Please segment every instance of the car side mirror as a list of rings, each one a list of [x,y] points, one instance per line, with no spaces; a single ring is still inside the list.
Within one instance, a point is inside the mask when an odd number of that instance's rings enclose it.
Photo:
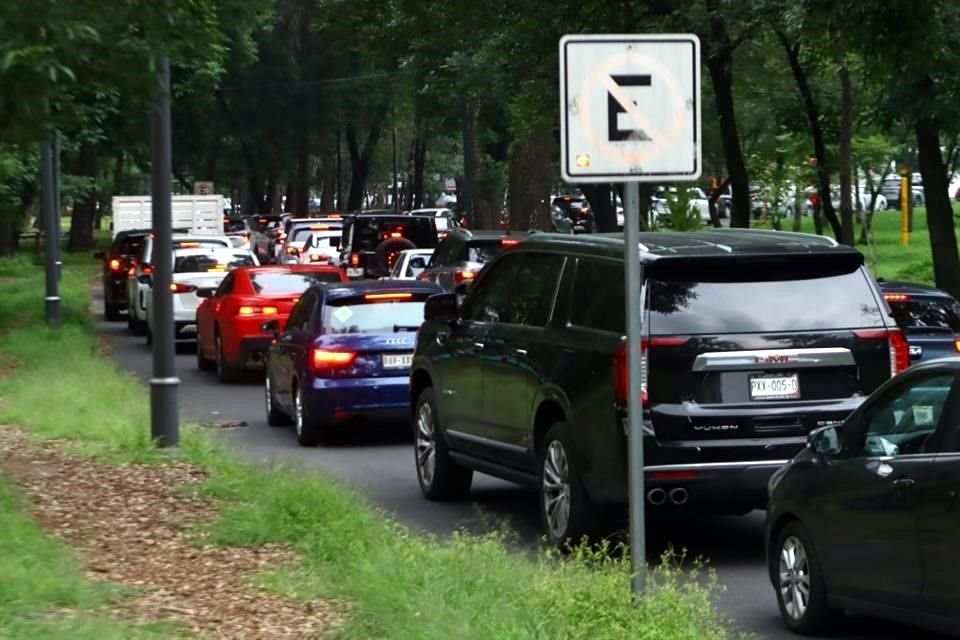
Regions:
[[[460,317],[459,308],[459,304],[456,293],[443,293],[430,296],[426,301],[424,307],[424,320],[453,324],[459,321]]]
[[[103,251],[98,251],[93,253],[94,260],[95,259],[102,260],[106,258],[106,253]]]
[[[829,457],[839,454],[841,449],[840,430],[837,425],[828,425],[814,430],[810,432],[807,438],[807,446],[817,455]]]
[[[262,333],[278,335],[280,332],[280,325],[278,320],[274,319],[273,320],[265,321],[259,326]]]
[[[215,290],[211,288],[204,288],[202,289],[197,289],[195,292],[196,297],[201,298],[209,298],[214,296]]]

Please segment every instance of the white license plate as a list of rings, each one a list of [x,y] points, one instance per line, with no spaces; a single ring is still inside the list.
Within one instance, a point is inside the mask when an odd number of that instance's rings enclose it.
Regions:
[[[777,376],[753,376],[749,378],[751,400],[796,399],[800,398],[799,380],[797,374]]]
[[[364,273],[363,268],[353,267],[348,267],[346,270],[347,277],[363,277]]]
[[[392,369],[407,368],[411,367],[413,354],[385,355],[383,357],[383,369]]]

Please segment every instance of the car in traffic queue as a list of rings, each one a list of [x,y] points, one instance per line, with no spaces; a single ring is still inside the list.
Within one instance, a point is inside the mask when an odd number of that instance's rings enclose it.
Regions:
[[[453,291],[455,287],[461,283],[470,284],[486,263],[497,257],[506,248],[517,245],[520,241],[520,236],[512,235],[507,231],[473,231],[465,229],[456,229],[448,234],[440,243],[434,252],[426,268],[418,277],[419,279],[434,282],[447,291]]]
[[[282,241],[284,233],[283,228],[285,220],[289,218],[289,214],[263,214],[247,217],[247,223],[250,228],[250,237],[251,249],[257,256],[261,264],[268,264],[274,262],[276,258],[275,243]]]
[[[880,280],[879,286],[895,320],[904,332],[909,345],[911,363],[946,356],[960,355],[960,303],[947,292],[925,284]]]
[[[228,383],[237,381],[245,370],[263,369],[264,356],[273,339],[272,333],[263,333],[260,328],[265,320],[277,320],[279,330],[283,329],[293,306],[308,287],[324,282],[338,282],[346,280],[340,269],[330,265],[285,265],[274,266],[243,267],[231,271],[216,288],[199,291],[202,300],[195,312],[195,322],[197,329],[197,365],[200,370],[216,370],[221,382]]]
[[[152,230],[146,229],[128,230],[118,232],[107,251],[94,253],[94,258],[103,260],[102,281],[104,304],[104,319],[108,321],[115,321],[120,319],[120,313],[128,308],[128,275],[130,270],[135,264],[142,247]]]
[[[564,214],[572,222],[572,231],[577,234],[584,233],[591,233],[595,231],[596,227],[594,214],[586,197],[579,195],[563,195],[553,198],[551,205],[559,207]]]
[[[310,261],[302,259],[302,253],[307,239],[316,234],[326,238],[336,238],[336,242],[328,240],[325,245],[337,249],[331,255],[331,261],[337,263],[339,256],[339,248],[342,235],[343,223],[341,218],[293,219],[278,250],[278,263],[293,264]]]
[[[606,532],[627,501],[626,406],[640,402],[643,416],[646,496],[648,507],[741,515],[766,505],[768,478],[804,446],[806,435],[817,427],[842,421],[878,386],[908,365],[907,347],[858,251],[816,235],[742,229],[715,229],[699,232],[641,233],[643,319],[641,397],[628,397],[622,234],[561,235],[533,233],[489,263],[463,296],[450,292],[428,300],[411,371],[410,396],[416,435],[416,470],[423,495],[430,500],[452,499],[468,493],[475,470],[537,488],[545,534],[554,545]]]
[[[379,278],[389,273],[397,256],[403,251],[416,248],[433,249],[439,244],[435,216],[408,215],[395,212],[378,211],[372,212],[360,212],[346,217],[342,234],[340,264],[345,270],[347,277],[352,279]]]
[[[250,251],[231,248],[181,248],[173,250],[173,261],[172,280],[170,287],[172,294],[174,329],[174,340],[196,340],[197,326],[195,321],[196,311],[202,295],[201,291],[212,290],[219,286],[228,271],[243,266],[256,266],[258,262],[255,255]],[[154,288],[152,286],[145,291],[145,314],[147,319],[146,338],[147,344],[152,344],[154,330],[153,305]]]
[[[960,628],[960,545],[956,533],[960,525],[960,384],[960,357],[954,356],[918,363],[877,389],[842,425],[825,426],[809,434],[807,447],[770,478],[766,529],[767,567],[784,624],[792,631],[806,635],[828,633],[844,611],[882,617],[956,636]]]
[[[153,284],[154,237],[152,233],[146,237],[138,257],[128,272],[127,283],[128,315],[128,327],[134,335],[142,335],[146,333],[148,320],[146,304],[147,295]],[[213,249],[232,248],[232,244],[226,236],[206,235],[195,235],[177,232],[173,234],[171,244],[172,250],[192,248]]]
[[[400,252],[395,260],[390,273],[381,279],[398,280],[410,280],[417,279],[426,269],[434,250],[430,249],[411,249]]]
[[[448,208],[439,207],[437,208],[430,208],[414,209],[408,212],[409,215],[427,215],[434,216],[438,237],[441,239],[452,230],[466,226],[462,217],[458,217],[456,213]]]
[[[416,281],[369,280],[365,281],[312,286],[301,296],[282,331],[277,320],[266,321],[261,329],[277,334],[267,353],[264,391],[268,424],[275,427],[293,421],[298,442],[305,447],[324,442],[335,430],[347,428],[354,420],[407,422],[410,410],[409,387],[410,364],[427,298],[441,291],[435,284]]]

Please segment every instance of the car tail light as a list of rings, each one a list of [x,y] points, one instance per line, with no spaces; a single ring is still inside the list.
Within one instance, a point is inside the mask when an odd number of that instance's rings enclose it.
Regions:
[[[866,340],[887,340],[889,346],[890,364],[890,375],[892,377],[907,369],[910,364],[909,345],[903,333],[900,329],[866,329],[864,330],[854,330],[854,334],[858,338]]]
[[[131,266],[128,271],[128,276],[134,276],[135,274],[136,269],[135,266]]]
[[[195,286],[182,283],[170,283],[170,291],[178,294],[191,292],[196,290]]]
[[[413,294],[409,292],[399,292],[395,293],[388,293],[366,294],[363,299],[372,301],[379,300],[407,300],[412,298]]]
[[[400,232],[391,232],[389,235],[390,238],[402,238],[403,234]]]
[[[454,280],[455,284],[459,284],[465,281],[469,282],[474,280],[477,274],[473,271],[467,270],[459,270],[454,273]]]
[[[904,302],[910,300],[910,295],[906,294],[886,293],[888,294],[884,294],[884,299],[889,302]]]
[[[350,258],[350,262],[351,266],[359,266],[360,261],[360,257],[358,253],[353,253]]]
[[[113,271],[118,271],[121,269],[122,265],[121,261],[118,259],[111,259],[109,265],[110,269]]]
[[[299,253],[299,249],[295,247],[291,247],[289,246],[285,248],[285,252],[290,255],[298,255]]]
[[[279,311],[277,306],[261,306],[243,305],[243,306],[238,307],[236,314],[242,316],[267,315],[277,315]]]
[[[142,272],[144,275],[148,275],[153,273],[153,266],[149,264],[144,264],[142,267]]]
[[[643,408],[648,408],[649,402],[647,387],[648,379],[648,353],[651,348],[664,347],[673,347],[685,344],[690,339],[685,336],[661,336],[650,338],[642,338],[640,348],[640,376],[641,400]],[[626,340],[622,340],[614,353],[612,361],[614,381],[614,400],[621,405],[626,405],[628,398],[628,368]]]
[[[954,346],[956,351],[960,352],[960,340],[955,340],[954,342]]]
[[[515,246],[519,244],[519,239],[514,239],[505,238],[501,239],[501,245],[504,246]]]
[[[649,476],[651,480],[666,481],[676,481],[691,480],[697,478],[697,472],[693,470],[677,470],[675,471],[659,471],[651,472]]]
[[[331,351],[314,347],[311,352],[311,362],[314,370],[326,369],[346,366],[352,363],[356,356],[356,352],[340,351]]]

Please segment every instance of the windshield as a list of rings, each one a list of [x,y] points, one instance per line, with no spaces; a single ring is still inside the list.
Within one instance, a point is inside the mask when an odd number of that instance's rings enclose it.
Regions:
[[[242,266],[254,266],[253,257],[247,252],[239,253],[228,251],[218,251],[202,254],[193,253],[185,255],[175,255],[174,266],[174,273],[192,273],[224,271]]]
[[[339,272],[332,271],[306,272],[249,272],[249,278],[257,294],[274,294],[301,293],[314,284],[329,282],[340,282]]]
[[[939,332],[960,333],[960,304],[951,298],[914,298],[904,301],[890,302],[891,312],[897,323],[901,328],[913,332]]]
[[[395,219],[366,218],[359,216],[353,221],[353,251],[375,251],[380,244],[386,240],[403,238],[413,243],[416,247],[425,248],[432,248],[436,246],[438,241],[433,220],[425,218]]]
[[[392,333],[403,330],[415,331],[423,321],[424,300],[401,300],[369,301],[352,298],[344,300],[342,305],[337,301],[325,306],[322,313],[323,331],[329,334],[362,333]]]

